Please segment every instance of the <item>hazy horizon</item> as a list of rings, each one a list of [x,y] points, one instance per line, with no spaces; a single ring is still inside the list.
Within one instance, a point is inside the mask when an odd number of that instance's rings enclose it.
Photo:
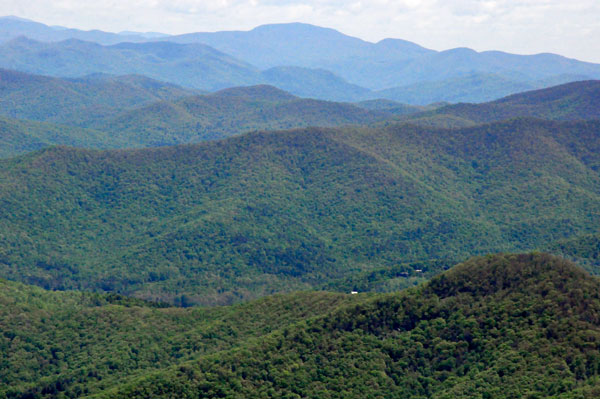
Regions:
[[[172,35],[196,32],[209,32],[233,30],[247,31],[261,25],[298,22],[334,29],[344,34],[372,42],[393,38],[414,42],[424,47],[440,51],[466,46],[480,52],[495,50],[518,54],[554,53],[584,61],[600,63],[600,44],[596,38],[600,36],[600,3],[590,0],[565,3],[558,0],[455,0],[443,2],[439,0],[405,0],[399,1],[377,0],[368,2],[331,0],[317,1],[227,0],[214,1],[180,0],[139,0],[124,2],[99,3],[86,0],[81,1],[65,0],[59,3],[42,0],[33,0],[26,5],[17,0],[0,3],[0,15],[20,17],[52,26],[60,26],[85,30],[152,32],[158,32]]]

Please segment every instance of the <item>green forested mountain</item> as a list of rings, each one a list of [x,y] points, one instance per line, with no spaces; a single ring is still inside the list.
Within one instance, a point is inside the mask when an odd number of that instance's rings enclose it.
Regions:
[[[20,154],[37,150],[51,146],[58,145],[67,145],[80,147],[101,148],[122,147],[127,146],[128,143],[120,141],[117,137],[113,137],[109,134],[95,130],[76,127],[24,120],[20,120],[0,117],[0,158],[6,158]]]
[[[0,324],[4,334],[0,336],[1,372],[0,393],[9,398],[173,398],[211,397],[238,398],[328,398],[494,398],[537,397],[560,399],[591,399],[600,395],[600,282],[569,262],[543,254],[498,255],[476,258],[457,266],[421,286],[398,293],[374,296],[310,293],[271,297],[232,307],[204,309],[163,308],[121,297],[73,292],[49,292],[15,283],[0,281]]]
[[[431,121],[460,120],[464,124],[474,124],[492,122],[517,117],[533,117],[552,120],[581,120],[600,119],[600,81],[596,80],[569,83],[539,90],[525,92],[513,95],[494,101],[482,104],[458,104],[450,105],[425,113],[414,115],[418,123],[427,123]]]
[[[125,109],[141,106],[156,101],[171,101],[183,97],[198,94],[191,90],[187,90],[177,86],[140,76],[124,76],[94,75],[83,78],[67,80],[0,69],[0,115],[12,118],[42,121],[87,127],[94,121],[117,115]]]
[[[545,247],[544,250],[549,251],[574,261],[588,270],[594,272],[600,267],[600,234],[596,233],[572,237],[551,244]]]
[[[329,283],[347,287],[343,279],[416,261],[432,259],[461,259],[480,252],[532,250],[577,235],[596,233],[600,217],[600,122],[551,122],[526,118],[452,131],[400,125],[374,128],[307,129],[253,134],[195,145],[139,150],[97,151],[55,148],[0,162],[0,202],[6,214],[0,222],[0,276],[50,288],[106,290],[175,303],[183,301],[208,304],[226,303],[282,291],[318,287]]]
[[[0,280],[0,366],[0,396],[4,398],[51,398],[62,397],[77,398],[114,387],[130,378],[186,361],[195,357],[216,353],[240,346],[305,319],[323,314],[345,304],[357,303],[359,297],[341,294],[309,293],[270,297],[246,304],[225,308],[170,308],[115,295],[102,295],[79,292],[49,292],[38,288]]]
[[[135,75],[122,76],[92,75],[77,79],[60,79],[0,69],[0,115],[20,119],[0,126],[0,139],[5,144],[0,150],[0,156],[6,157],[52,145],[68,145],[77,147],[106,148],[142,147],[194,142],[231,136],[253,130],[278,129],[308,126],[333,126],[379,122],[400,115],[417,112],[422,109],[395,103],[394,107],[380,110],[344,103],[338,103],[300,98],[272,86],[263,85],[232,88],[204,95],[166,83]],[[34,123],[29,120],[54,123]],[[59,128],[55,124],[69,125]]]
[[[246,347],[196,359],[160,372],[132,380],[127,384],[93,397],[112,398],[190,398],[194,397],[295,398],[452,398],[596,398],[600,393],[598,372],[600,365],[600,314],[599,282],[571,264],[545,255],[506,255],[475,259],[460,265],[419,288],[395,295],[379,297],[308,320],[292,329],[284,329]]]
[[[271,130],[313,126],[329,127],[354,124],[366,124],[384,121],[393,117],[395,110],[386,111],[369,110],[350,104],[298,98],[271,86],[262,85],[253,87],[227,89],[213,94],[188,97],[172,102],[158,102],[125,112],[113,118],[107,118],[90,125],[97,129],[110,132],[121,140],[129,142],[133,146],[153,146],[197,142],[212,139],[217,139],[255,130]]]

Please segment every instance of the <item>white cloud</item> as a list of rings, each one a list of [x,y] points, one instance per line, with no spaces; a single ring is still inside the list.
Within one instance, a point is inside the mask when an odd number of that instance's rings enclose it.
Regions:
[[[388,37],[395,37],[413,41],[430,48],[443,49],[464,46],[482,50],[495,49],[519,53],[553,52],[581,59],[600,62],[600,2],[596,0],[350,0],[312,0],[308,1],[284,0],[68,0],[0,0],[0,15],[16,15],[54,25],[61,25],[85,29],[157,31],[176,33],[238,29],[250,29],[260,24],[297,21],[335,28],[345,33],[373,41]]]

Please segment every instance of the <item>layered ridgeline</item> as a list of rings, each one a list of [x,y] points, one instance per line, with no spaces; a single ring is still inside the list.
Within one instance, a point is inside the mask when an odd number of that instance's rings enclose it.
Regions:
[[[497,255],[473,259],[454,268],[420,287],[394,294],[372,296],[311,293],[278,296],[228,308],[199,309],[161,308],[121,297],[65,292],[52,292],[8,282],[0,282],[0,323],[4,333],[0,339],[2,360],[0,394],[8,398],[161,398],[234,397],[257,398],[273,397],[348,398],[380,397],[397,398],[493,398],[538,397],[564,399],[600,396],[600,283],[572,264],[546,255]]]
[[[327,70],[296,67],[275,67],[262,71],[247,62],[237,59],[201,43],[181,44],[168,42],[122,43],[106,46],[91,42],[71,39],[60,42],[46,43],[20,37],[0,45],[0,67],[29,73],[67,78],[81,78],[90,74],[141,75],[190,88],[211,91],[240,85],[275,84],[282,89],[291,91],[295,94],[331,100],[358,100],[371,97],[369,90],[350,83]]]
[[[276,292],[319,287],[347,287],[353,276],[393,268],[394,288],[411,283],[421,275],[443,268],[443,262],[423,267],[402,264],[433,259],[461,259],[473,254],[541,248],[572,236],[596,233],[600,218],[600,123],[518,119],[470,128],[449,130],[400,125],[372,128],[349,127],[337,129],[311,128],[279,132],[252,133],[225,140],[194,145],[138,150],[99,151],[55,148],[0,162],[0,202],[5,213],[0,223],[0,276],[49,288],[106,290],[175,303],[226,303]]]
[[[180,98],[200,93],[171,84],[136,75],[123,76],[93,75],[77,79],[62,79],[0,69],[0,94],[1,114],[9,118],[33,120],[68,125],[87,127],[94,121],[100,120],[120,114],[123,110],[140,107],[158,101],[174,101]]]
[[[401,115],[418,112],[422,109],[393,102],[382,108],[299,98],[274,87],[265,85],[227,89],[211,94],[201,95],[174,85],[139,76],[94,75],[79,79],[60,79],[0,69],[0,115],[20,120],[5,120],[0,130],[0,139],[3,143],[1,155],[5,157],[53,145],[64,145],[93,148],[120,148],[180,144],[226,137],[253,130],[281,129],[306,126],[333,126],[379,122]],[[33,123],[26,120],[34,120],[41,123]]]
[[[578,61],[552,54],[541,54],[524,56],[495,51],[477,52],[467,48],[457,48],[439,52],[424,48],[414,43],[396,39],[385,39],[375,44],[345,35],[335,30],[301,23],[263,25],[249,31],[194,33],[170,37],[164,40],[181,43],[203,43],[263,69],[286,65],[329,70],[347,81],[375,91],[419,83],[449,81],[474,74],[481,76],[493,74],[513,83],[530,84],[541,83],[567,75],[600,79],[600,65]]]
[[[274,130],[313,126],[330,127],[348,125],[364,125],[389,120],[400,114],[408,114],[421,111],[416,107],[397,107],[384,110],[371,110],[348,103],[339,103],[297,97],[271,86],[261,85],[227,89],[208,95],[187,97],[173,102],[158,102],[91,124],[90,127],[109,132],[122,141],[129,141],[132,146],[140,147],[191,143],[227,137],[250,131],[263,130]]]
[[[594,80],[569,83],[544,89],[519,93],[491,102],[480,104],[457,104],[449,105],[432,110],[405,117],[406,121],[423,125],[452,126],[467,126],[498,121],[518,117],[532,117],[551,120],[583,120],[600,119],[600,80]]]
[[[123,32],[119,34],[97,30],[86,31],[59,26],[48,26],[44,24],[26,19],[13,16],[0,17],[0,42],[5,42],[23,36],[36,40],[45,41],[58,41],[70,39],[75,39],[86,40],[106,44],[113,44],[121,42],[128,42],[145,41],[151,39],[157,39],[168,35],[152,32]]]
[[[297,95],[336,101],[357,101],[381,97],[419,105],[443,101],[455,102],[460,101],[477,102],[488,101],[521,91],[541,88],[572,81],[600,78],[600,65],[583,62],[551,54],[523,56],[493,51],[481,52],[460,48],[437,52],[403,40],[386,39],[376,43],[367,42],[330,29],[298,23],[261,26],[246,32],[195,33],[177,36],[131,33],[122,35],[96,31],[87,32],[46,26],[38,23],[12,18],[0,18],[0,66],[29,72],[67,77],[80,77],[90,73],[141,74],[189,87],[207,90],[250,84],[271,84]]]
[[[300,98],[271,86],[264,85],[226,89],[212,94],[200,95],[173,85],[138,76],[115,76],[98,75],[69,80],[6,71],[0,71],[0,114],[9,118],[32,119],[45,124],[33,124],[23,121],[6,121],[0,136],[4,143],[1,155],[9,156],[54,144],[96,148],[121,148],[181,144],[226,137],[253,130],[282,129],[307,126],[336,126],[352,124],[369,124],[397,119],[426,126],[459,127],[523,116],[562,120],[595,119],[600,116],[600,81],[589,81],[573,83],[538,91],[527,92],[485,104],[462,104],[447,106],[414,107],[388,100],[373,100],[352,104],[331,102]],[[70,125],[62,128],[54,124]]]

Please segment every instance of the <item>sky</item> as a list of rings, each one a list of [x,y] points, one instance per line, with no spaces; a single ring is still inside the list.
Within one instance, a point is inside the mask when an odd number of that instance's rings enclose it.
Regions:
[[[270,23],[303,22],[333,28],[350,35],[375,42],[388,37],[405,39],[436,50],[442,50],[459,47],[469,47],[478,51],[499,50],[521,54],[551,52],[582,60],[600,63],[600,0],[349,0],[311,0],[307,1],[285,0],[38,0],[0,0],[0,15],[13,15],[45,23],[83,29],[99,29],[107,31],[155,31],[173,34],[203,31],[236,30],[248,30],[259,25]]]

